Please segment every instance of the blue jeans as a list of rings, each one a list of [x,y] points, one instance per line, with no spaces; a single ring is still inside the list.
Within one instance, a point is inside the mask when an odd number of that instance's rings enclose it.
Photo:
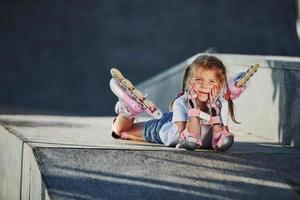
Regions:
[[[164,113],[161,119],[153,119],[145,122],[143,129],[143,134],[145,141],[152,143],[154,143],[163,144],[159,135],[159,132],[162,126],[166,123],[172,121],[173,112],[168,112],[166,113]]]

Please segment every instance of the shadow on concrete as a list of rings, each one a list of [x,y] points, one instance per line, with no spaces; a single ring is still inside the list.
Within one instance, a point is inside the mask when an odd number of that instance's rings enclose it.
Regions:
[[[253,153],[257,152],[264,153],[291,153],[293,152],[298,153],[300,152],[291,147],[286,145],[278,144],[280,143],[268,142],[235,142],[231,148],[228,152],[249,153]]]
[[[295,119],[299,118],[300,102],[298,98],[300,94],[300,71],[293,70],[283,69],[284,63],[279,61],[269,61],[268,65],[278,69],[272,69],[272,79],[274,87],[273,103],[278,95],[279,102],[279,123],[278,130],[279,136],[278,134],[279,141],[283,144],[290,145],[295,147],[300,148],[300,121]]]
[[[223,154],[207,152],[173,151],[174,152],[156,151],[125,151],[90,149],[65,149],[37,148],[36,152],[41,165],[43,177],[49,192],[53,199],[164,199],[222,199],[226,198],[233,199],[296,199],[300,197],[298,191],[300,176],[299,154],[274,154],[270,156],[264,153],[248,154],[242,154],[231,153]]]

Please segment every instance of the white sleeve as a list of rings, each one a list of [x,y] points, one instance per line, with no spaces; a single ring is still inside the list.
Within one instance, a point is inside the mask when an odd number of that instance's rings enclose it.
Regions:
[[[184,121],[188,121],[188,112],[186,103],[185,103],[183,98],[179,98],[175,100],[172,107],[173,113],[172,123],[173,122]]]
[[[164,145],[169,146],[176,146],[179,142],[179,132],[177,126],[172,122],[167,122],[167,123],[163,125],[159,132],[159,135]]]
[[[224,100],[220,103],[222,104],[220,116],[221,116],[221,120],[222,120],[224,126],[228,126],[228,117],[229,113],[228,106],[228,102],[225,100]]]

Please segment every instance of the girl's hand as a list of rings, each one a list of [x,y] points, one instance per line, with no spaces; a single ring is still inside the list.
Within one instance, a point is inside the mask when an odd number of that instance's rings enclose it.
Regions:
[[[213,86],[213,87],[210,92],[209,96],[209,100],[210,102],[208,103],[212,104],[216,102],[215,101],[217,100],[218,95],[219,95],[217,86]]]
[[[188,90],[187,94],[188,92],[187,96],[188,94],[187,99],[189,108],[198,108],[197,97],[197,93],[195,89],[195,84]]]
[[[214,116],[216,116],[220,114],[220,109],[221,105],[219,105],[218,98],[219,94],[217,86],[213,86],[209,95],[209,99],[208,106],[209,107],[211,111],[211,115]]]

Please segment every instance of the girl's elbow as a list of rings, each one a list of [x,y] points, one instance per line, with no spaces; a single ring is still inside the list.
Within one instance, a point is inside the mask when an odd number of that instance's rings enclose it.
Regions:
[[[180,133],[185,130],[186,126],[186,122],[175,122],[177,128],[179,133]]]

